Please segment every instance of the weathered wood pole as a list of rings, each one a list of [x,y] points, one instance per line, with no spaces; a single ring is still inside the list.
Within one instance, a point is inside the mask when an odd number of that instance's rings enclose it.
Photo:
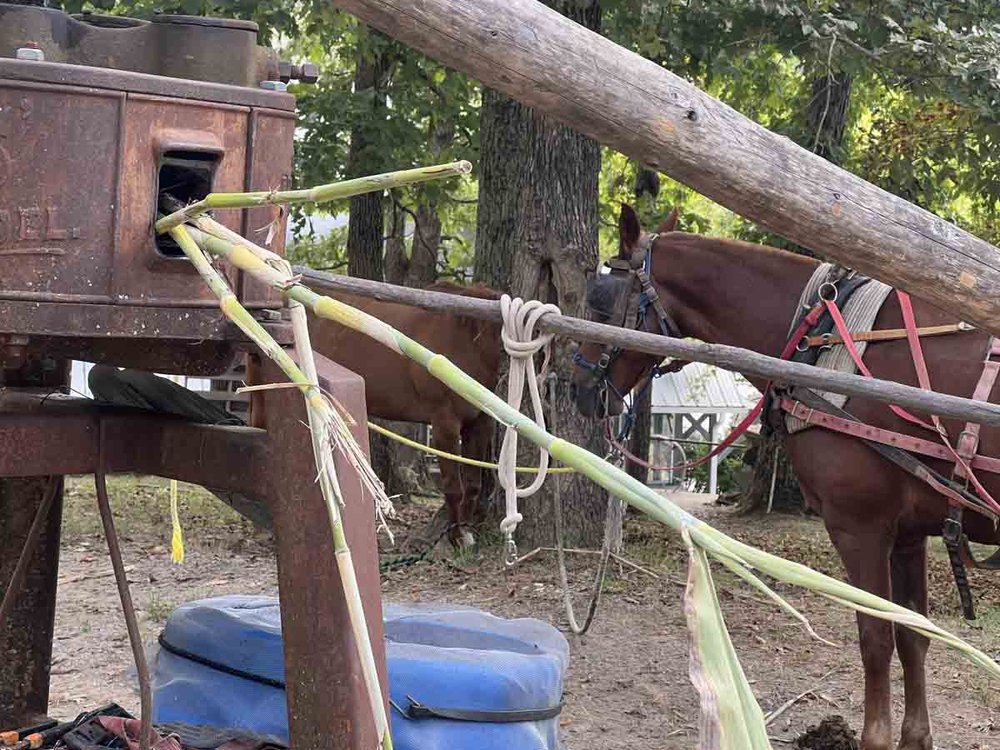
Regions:
[[[769,131],[665,69],[580,26],[534,0],[332,0],[377,29],[651,167],[672,176],[732,210],[817,253],[906,290],[964,319],[1000,334],[1000,250],[932,214],[890,194]]]

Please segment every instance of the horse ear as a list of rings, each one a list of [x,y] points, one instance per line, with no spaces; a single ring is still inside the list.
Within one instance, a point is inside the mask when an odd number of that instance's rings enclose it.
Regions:
[[[640,222],[636,213],[632,207],[622,202],[619,218],[619,233],[620,237],[619,254],[623,258],[630,258],[633,251],[638,244],[641,232]]]
[[[679,213],[678,209],[676,205],[668,216],[658,227],[656,231],[657,234],[663,234],[675,231]]]

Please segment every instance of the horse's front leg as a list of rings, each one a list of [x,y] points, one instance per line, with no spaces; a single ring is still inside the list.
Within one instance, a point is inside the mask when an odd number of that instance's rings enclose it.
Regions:
[[[893,623],[866,615],[858,614],[858,623],[860,647],[865,677],[864,727],[862,733],[861,750],[889,750],[892,746],[891,693],[890,668],[894,646]],[[894,534],[889,531],[876,529],[877,519],[873,519],[866,526],[856,525],[849,530],[828,524],[829,534],[847,569],[850,583],[885,599],[891,598],[890,553],[894,543]]]
[[[474,545],[474,538],[469,530],[463,527],[465,520],[462,515],[462,481],[460,464],[442,457],[439,461],[441,489],[445,499],[448,518],[448,538],[458,548]],[[439,450],[453,454],[460,454],[460,423],[452,417],[436,420],[432,425],[432,445]]]
[[[929,643],[928,638],[906,627],[896,626],[895,631],[895,640],[904,673],[905,707],[899,750],[933,750],[930,721],[927,707],[925,661]],[[927,563],[926,536],[898,538],[891,556],[893,601],[922,614],[927,615]]]
[[[481,412],[476,419],[462,428],[462,455],[467,458],[488,462],[491,458],[494,430],[493,418]],[[461,513],[464,522],[477,524],[481,519],[481,496],[484,479],[484,469],[465,464],[462,468],[463,499]]]

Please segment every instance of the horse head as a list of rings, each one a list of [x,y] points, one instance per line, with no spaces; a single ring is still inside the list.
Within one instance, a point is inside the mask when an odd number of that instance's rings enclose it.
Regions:
[[[679,337],[680,332],[669,312],[663,306],[652,284],[651,269],[653,245],[659,236],[675,230],[678,213],[676,207],[652,235],[643,235],[638,217],[632,207],[622,204],[619,220],[619,253],[588,279],[586,296],[589,319],[598,323]],[[572,356],[575,366],[572,382],[576,405],[584,416],[601,418],[621,414],[624,409],[624,398],[644,377],[653,375],[662,357],[585,341]],[[684,363],[678,363],[669,369],[678,369]]]

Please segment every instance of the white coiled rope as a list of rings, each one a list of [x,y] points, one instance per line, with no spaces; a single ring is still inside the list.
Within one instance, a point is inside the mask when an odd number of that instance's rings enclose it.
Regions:
[[[503,324],[501,334],[504,347],[510,358],[507,395],[507,403],[520,412],[525,384],[528,386],[534,421],[545,430],[545,419],[540,390],[540,382],[548,368],[550,356],[548,347],[554,334],[535,334],[537,322],[545,315],[562,315],[557,305],[532,300],[527,301],[504,294],[500,300]],[[516,473],[518,434],[513,426],[507,424],[498,461],[498,477],[505,494],[506,514],[499,526],[507,541],[507,564],[513,564],[517,556],[512,535],[523,518],[517,507],[519,499],[529,497],[537,492],[545,482],[549,463],[549,455],[546,450],[539,448],[539,470],[530,484],[522,488],[517,487]],[[545,350],[541,376],[536,374],[534,355]]]

